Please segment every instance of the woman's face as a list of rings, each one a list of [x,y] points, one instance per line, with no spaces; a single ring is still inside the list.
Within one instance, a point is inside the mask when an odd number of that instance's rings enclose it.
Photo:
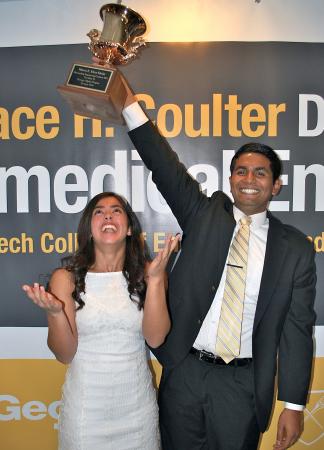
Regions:
[[[99,200],[94,209],[92,214],[91,225],[91,231],[94,242],[96,245],[109,244],[107,245],[117,244],[125,241],[127,235],[131,235],[131,230],[128,224],[128,217],[122,205],[117,198],[110,196],[111,197],[106,197]]]

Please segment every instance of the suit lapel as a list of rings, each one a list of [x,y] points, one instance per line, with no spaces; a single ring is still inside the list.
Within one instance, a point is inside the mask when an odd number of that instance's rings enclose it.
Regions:
[[[255,331],[263,316],[271,299],[279,277],[281,275],[283,268],[283,264],[286,254],[288,246],[286,238],[286,233],[280,221],[274,217],[268,211],[269,226],[264,264],[259,293],[253,329]]]
[[[236,224],[233,214],[233,206],[229,199],[224,205],[225,214],[222,215],[222,218],[219,222],[217,234],[218,243],[216,248],[218,248],[217,255],[217,259],[214,258],[215,264],[214,272],[216,276],[214,280],[215,285],[218,286],[224,269],[225,264],[233,234]]]

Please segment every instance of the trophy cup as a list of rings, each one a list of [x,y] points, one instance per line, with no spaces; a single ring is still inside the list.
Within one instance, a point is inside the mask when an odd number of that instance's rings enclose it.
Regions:
[[[120,124],[124,123],[121,113],[123,109],[127,94],[119,73],[116,68],[111,66],[126,64],[137,56],[138,49],[146,43],[141,37],[146,32],[146,24],[143,18],[136,12],[124,5],[111,3],[101,6],[100,15],[104,23],[102,32],[92,29],[87,35],[90,39],[89,48],[94,56],[99,60],[99,64],[74,63],[67,78],[65,85],[60,85],[57,89],[77,115],[106,120]],[[109,67],[104,66],[108,63]]]

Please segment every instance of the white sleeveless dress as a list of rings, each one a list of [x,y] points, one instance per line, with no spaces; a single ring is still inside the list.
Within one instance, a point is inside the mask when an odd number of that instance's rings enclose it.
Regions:
[[[89,273],[85,276],[86,292],[83,297],[86,305],[76,313],[76,319],[78,331],[78,348],[75,356],[67,371],[63,391],[62,403],[59,420],[59,450],[156,450],[160,449],[156,395],[152,382],[152,376],[148,367],[144,339],[142,335],[142,324],[143,310],[139,311],[136,304],[130,300],[125,279],[122,272],[102,273]]]

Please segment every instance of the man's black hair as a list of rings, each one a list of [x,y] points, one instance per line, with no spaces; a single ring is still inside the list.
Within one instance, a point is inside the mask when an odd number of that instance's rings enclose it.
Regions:
[[[275,151],[269,146],[264,144],[252,142],[243,145],[237,150],[231,161],[230,167],[230,171],[232,175],[235,165],[236,161],[242,154],[247,153],[258,153],[264,155],[270,162],[270,166],[272,173],[273,179],[273,183],[279,178],[282,172],[282,163],[279,157]]]

